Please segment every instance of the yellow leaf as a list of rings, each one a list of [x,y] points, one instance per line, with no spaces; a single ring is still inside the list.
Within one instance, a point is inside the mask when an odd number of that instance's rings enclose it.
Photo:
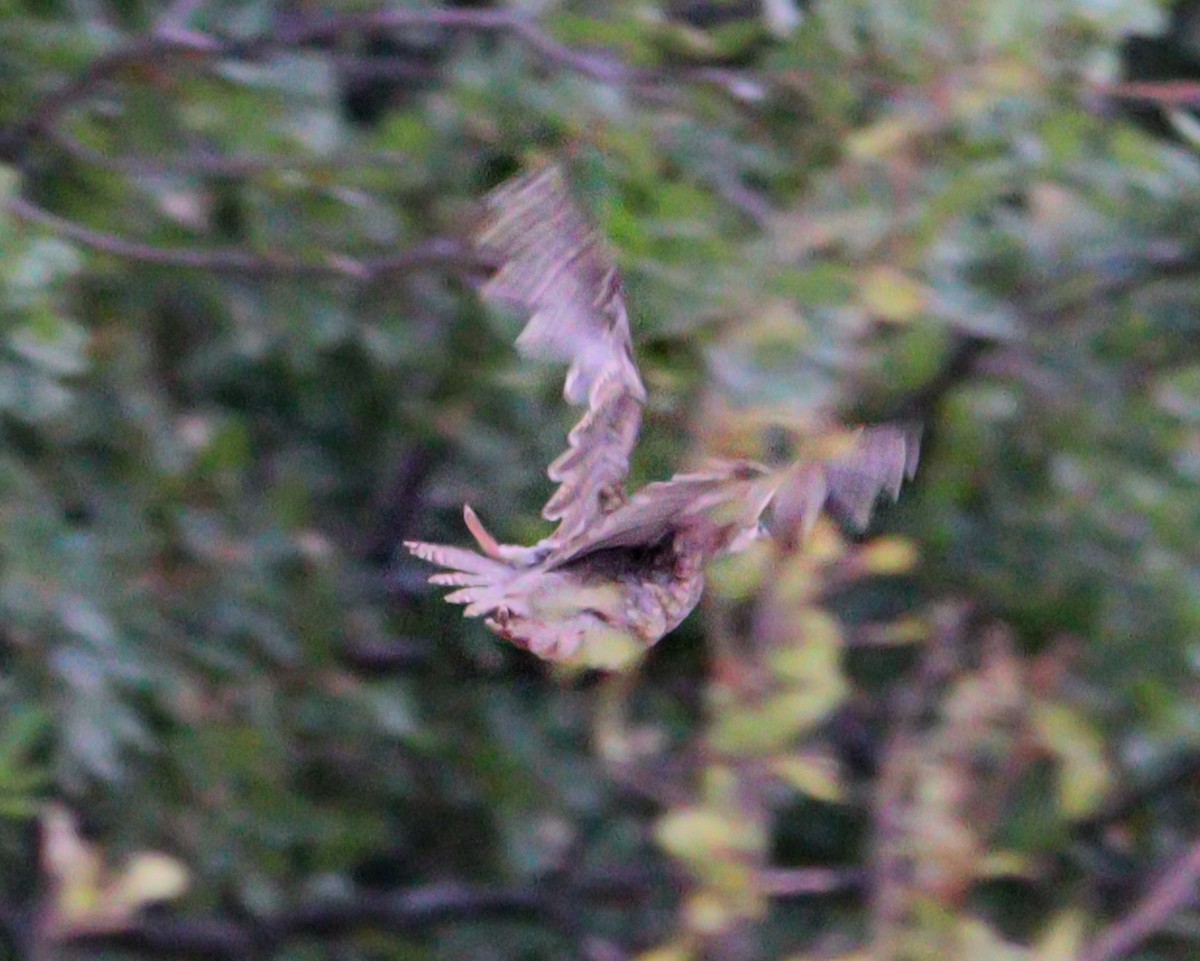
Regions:
[[[885,159],[905,147],[911,140],[930,129],[930,121],[914,112],[905,114],[892,114],[885,119],[855,132],[845,139],[846,152],[850,157],[860,160]]]
[[[127,865],[106,890],[104,900],[107,909],[126,917],[147,905],[176,898],[185,892],[189,883],[188,873],[183,864],[173,857],[157,852],[139,852],[131,857]]]
[[[761,705],[725,714],[714,723],[711,738],[712,747],[718,751],[742,756],[774,752],[787,747],[801,734],[826,716],[845,697],[845,680],[838,674],[832,673],[822,684],[807,684],[801,689],[786,690],[770,697]]]
[[[882,321],[900,324],[910,322],[925,309],[928,297],[924,286],[907,274],[893,267],[879,266],[870,271],[864,281],[860,293],[861,303],[874,317]]]
[[[766,661],[774,675],[782,680],[815,684],[827,684],[840,677],[841,630],[835,618],[819,608],[804,608],[794,615],[794,641],[770,653]]]
[[[700,862],[735,851],[757,851],[763,844],[762,830],[750,820],[738,819],[706,808],[682,808],[670,812],[660,820],[656,832],[658,842],[663,849],[680,859]]]
[[[683,911],[688,929],[703,935],[716,935],[727,929],[736,919],[723,900],[713,891],[701,891],[689,898]]]
[[[676,943],[655,948],[638,955],[634,961],[690,961],[696,954],[690,945],[683,943]]]
[[[705,576],[710,590],[720,597],[732,601],[742,601],[754,596],[769,568],[771,557],[771,548],[767,542],[761,541],[740,552],[724,556],[707,569]]]
[[[1098,733],[1082,716],[1065,705],[1043,701],[1036,704],[1032,713],[1033,726],[1039,740],[1058,760],[1058,799],[1063,812],[1070,818],[1082,817],[1095,810],[1107,793],[1111,775],[1104,753],[1104,744]]]
[[[1082,912],[1068,910],[1060,913],[1054,918],[1046,932],[1038,942],[1034,949],[1031,961],[1071,961],[1078,956],[1083,942],[1085,930],[1085,921]]]
[[[1026,878],[1032,880],[1036,879],[1036,866],[1032,857],[1013,850],[990,852],[981,861],[977,873],[980,878]]]
[[[669,853],[685,860],[696,860],[710,856],[715,851],[723,847],[730,828],[728,820],[717,813],[702,809],[687,808],[670,812],[659,822],[656,833],[658,843]]]
[[[1024,948],[1006,941],[984,922],[973,918],[964,918],[958,922],[958,948],[956,957],[988,959],[988,961],[1028,961],[1028,953]]]
[[[47,806],[42,816],[43,835],[42,864],[53,894],[51,920],[52,933],[57,937],[68,937],[78,932],[112,930],[124,925],[141,907],[180,896],[188,885],[188,871],[178,860],[157,852],[143,852],[134,855],[119,874],[107,881],[100,850],[79,837],[75,815],[62,805],[52,804]]]
[[[901,537],[880,537],[869,543],[860,551],[859,556],[866,570],[873,574],[885,576],[902,574],[912,570],[918,559],[917,550],[911,542]]]
[[[755,913],[760,900],[757,884],[757,874],[753,867],[735,854],[722,859],[711,859],[692,865],[693,869],[714,893],[719,893],[724,900],[728,910],[744,916]]]
[[[804,545],[804,556],[810,561],[822,564],[833,564],[844,555],[846,548],[845,542],[834,525],[822,516],[817,520]]]
[[[777,776],[802,793],[823,801],[832,802],[842,801],[844,795],[836,762],[831,758],[816,756],[785,756],[774,759],[771,764],[771,769]]]

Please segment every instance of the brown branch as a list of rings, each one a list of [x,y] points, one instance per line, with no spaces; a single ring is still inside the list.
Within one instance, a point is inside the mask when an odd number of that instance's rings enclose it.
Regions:
[[[871,918],[876,957],[887,958],[905,914],[911,854],[906,850],[907,833],[906,822],[914,773],[914,760],[919,752],[923,726],[939,689],[953,669],[960,635],[968,614],[965,605],[947,605],[937,613],[935,630],[927,642],[912,682],[902,682],[895,695],[892,733],[885,748],[872,807],[873,835],[869,857],[870,867]]]
[[[280,171],[339,169],[374,166],[401,166],[411,159],[399,151],[347,152],[326,156],[276,154],[272,155],[224,155],[204,150],[196,150],[165,156],[142,156],[110,154],[89,145],[62,131],[56,130],[47,134],[48,141],[72,158],[87,165],[134,177],[191,175],[241,177],[267,172],[276,173]]]
[[[1127,81],[1111,83],[1095,83],[1091,85],[1094,92],[1117,99],[1152,103],[1166,107],[1183,107],[1200,105],[1200,82],[1192,79],[1177,79],[1156,81]]]
[[[582,51],[556,41],[525,16],[504,10],[482,9],[385,9],[377,11],[301,19],[281,24],[269,34],[247,39],[222,38],[181,28],[177,23],[164,24],[154,33],[135,38],[124,47],[98,59],[30,110],[25,121],[2,138],[9,144],[29,142],[52,131],[60,117],[76,103],[132,67],[151,64],[158,68],[171,61],[206,63],[220,58],[248,59],[362,32],[424,28],[440,28],[465,32],[507,34],[523,44],[547,64],[605,83],[649,84],[691,82],[717,86],[741,101],[762,96],[762,79],[721,68],[701,68],[666,71],[633,67],[615,58]]]
[[[278,275],[295,275],[342,278],[360,282],[372,282],[396,274],[436,267],[468,272],[488,266],[464,242],[453,238],[434,238],[389,254],[371,258],[356,258],[346,255],[330,255],[318,260],[304,260],[271,253],[258,253],[236,248],[193,249],[160,247],[92,229],[50,212],[23,198],[15,197],[4,202],[2,209],[18,219],[45,227],[78,244],[111,256],[157,266],[253,276]]]
[[[1126,915],[1101,932],[1078,956],[1077,961],[1115,961],[1128,955],[1146,940],[1161,929],[1180,910],[1195,900],[1197,896],[1196,886],[1200,879],[1200,840],[1197,840],[1168,868]]]
[[[411,534],[414,521],[421,511],[425,487],[439,460],[434,447],[426,444],[412,447],[399,461],[394,476],[376,492],[369,510],[370,519],[356,549],[356,553],[376,563],[386,563],[393,557],[397,545]]]
[[[348,33],[385,29],[402,29],[433,27],[480,33],[507,33],[522,43],[548,64],[606,83],[651,84],[682,81],[710,84],[721,88],[741,99],[754,96],[752,90],[758,78],[721,68],[701,68],[666,71],[633,67],[613,57],[588,53],[558,42],[540,29],[532,19],[510,11],[487,9],[422,10],[404,9],[344,15],[301,22],[276,37],[250,41],[249,45],[292,47],[319,40],[333,39]]]
[[[173,957],[218,958],[243,958],[268,955],[286,943],[302,939],[329,939],[367,928],[411,934],[454,922],[495,918],[524,918],[547,926],[574,938],[569,892],[556,893],[536,888],[480,888],[445,883],[396,893],[360,894],[343,902],[313,905],[258,919],[182,919],[147,917],[133,922],[119,930],[77,934],[66,939],[71,945],[95,949],[117,948],[149,955],[168,954]]]
[[[764,868],[756,873],[756,889],[767,896],[779,899],[794,898],[861,890],[864,880],[864,872],[854,868]]]

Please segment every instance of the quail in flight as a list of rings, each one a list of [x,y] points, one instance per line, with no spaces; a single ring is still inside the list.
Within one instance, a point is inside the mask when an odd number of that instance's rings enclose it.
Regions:
[[[646,392],[633,357],[629,320],[619,274],[603,242],[572,203],[561,168],[549,166],[516,177],[490,193],[475,245],[500,266],[480,290],[485,301],[511,306],[531,315],[516,343],[523,355],[567,363],[564,399],[587,408],[569,435],[567,449],[550,464],[547,474],[558,486],[541,513],[558,527],[532,547],[499,544],[468,505],[464,509],[465,523],[480,550],[406,541],[410,553],[446,569],[430,577],[431,583],[456,589],[445,597],[501,637],[548,660],[611,666],[643,651],[681,623],[702,597],[705,565],[717,555],[742,549],[763,533],[762,515],[773,503],[806,525],[827,505],[858,526],[864,525],[880,492],[896,497],[903,480],[914,474],[918,452],[916,432],[896,426],[861,428],[837,457],[778,469],[746,460],[723,461],[646,486],[628,497],[623,486],[640,429]]]

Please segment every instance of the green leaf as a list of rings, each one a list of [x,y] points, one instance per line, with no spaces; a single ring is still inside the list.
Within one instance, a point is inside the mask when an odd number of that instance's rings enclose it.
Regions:
[[[88,366],[87,350],[90,338],[82,326],[47,311],[39,311],[35,319],[12,330],[7,337],[8,345],[15,354],[54,376],[67,376],[82,373]]]
[[[873,269],[863,281],[860,293],[861,301],[870,314],[879,320],[899,324],[911,322],[926,308],[929,296],[924,286],[914,278],[895,268],[882,266]]]

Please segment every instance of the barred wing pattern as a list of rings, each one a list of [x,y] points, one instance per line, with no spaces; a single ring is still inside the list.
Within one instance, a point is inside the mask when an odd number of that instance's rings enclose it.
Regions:
[[[714,534],[710,549],[715,553],[736,548],[756,535],[764,512],[771,506],[778,525],[807,531],[824,508],[857,529],[864,528],[881,493],[896,499],[904,480],[913,477],[919,454],[919,430],[891,425],[861,428],[854,432],[848,449],[828,461],[802,461],[783,469],[772,469],[750,461],[720,461],[701,473],[678,474],[667,481],[648,484],[635,493],[625,505],[598,520],[585,541],[564,544],[545,559],[547,567],[565,564],[593,550],[650,545],[685,526],[707,526]]]
[[[542,516],[560,524],[548,542],[560,545],[578,541],[605,510],[622,499],[622,486],[641,424],[645,390],[633,359],[629,322],[619,275],[602,241],[573,205],[561,169],[554,165],[516,178],[491,193],[486,201],[487,215],[476,237],[477,246],[500,260],[499,269],[482,288],[483,299],[529,311],[531,315],[516,345],[527,356],[569,363],[563,395],[572,404],[587,404],[587,411],[569,434],[567,450],[550,465],[547,475],[560,485],[544,507]]]
[[[725,528],[733,538],[743,531],[754,529],[775,491],[776,475],[760,465],[745,461],[730,461],[712,464],[705,472],[678,474],[666,481],[650,483],[638,490],[626,504],[599,520],[584,543],[568,543],[550,554],[546,561],[548,566],[566,564],[588,552],[611,548],[653,545],[683,527],[704,525],[714,532]]]
[[[884,426],[860,428],[855,434],[851,448],[829,461],[799,462],[781,474],[774,505],[775,519],[780,527],[806,533],[822,510],[827,509],[841,520],[859,530],[866,527],[876,502],[882,493],[887,493],[893,501],[897,499],[904,480],[913,478],[919,457],[920,431],[914,426]]]
[[[915,427],[881,426],[860,429],[854,448],[847,454],[831,462],[827,467],[828,504],[837,515],[860,531],[868,525],[873,507],[881,494],[886,492],[893,501],[897,500],[904,481],[913,477],[918,463],[920,432]]]
[[[705,563],[721,553],[739,550],[762,533],[762,515],[770,508],[777,530],[806,531],[824,508],[862,527],[881,492],[896,495],[917,464],[917,433],[900,427],[863,428],[835,456],[778,469],[743,460],[717,462],[700,471],[649,484],[627,499],[623,485],[641,425],[645,391],[632,356],[629,322],[619,278],[611,258],[570,200],[561,171],[550,167],[511,180],[486,198],[487,214],[475,240],[480,249],[495,259],[499,269],[481,288],[485,300],[515,306],[531,314],[516,345],[526,355],[568,363],[564,397],[587,408],[569,435],[567,449],[549,466],[549,477],[559,484],[542,515],[558,524],[553,534],[530,547],[497,543],[468,505],[463,518],[480,551],[414,541],[405,544],[414,555],[443,568],[429,582],[453,589],[446,597],[505,639],[544,658],[612,666],[614,652],[650,646],[685,618],[702,596]]]

